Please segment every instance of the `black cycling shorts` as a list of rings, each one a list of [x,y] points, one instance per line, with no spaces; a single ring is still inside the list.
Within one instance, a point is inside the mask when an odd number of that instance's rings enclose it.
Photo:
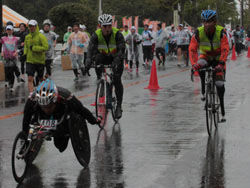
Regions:
[[[34,77],[35,73],[36,72],[37,72],[38,78],[42,78],[44,73],[44,65],[42,64],[36,64],[28,63],[27,61],[26,66],[26,72],[28,76],[30,76]]]

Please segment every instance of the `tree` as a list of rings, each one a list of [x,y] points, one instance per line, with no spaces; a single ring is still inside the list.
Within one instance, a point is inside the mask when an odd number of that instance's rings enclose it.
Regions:
[[[180,21],[185,21],[189,23],[191,25],[196,27],[201,24],[201,14],[202,10],[208,9],[212,9],[217,11],[217,18],[219,24],[222,25],[229,23],[229,19],[230,17],[233,21],[236,20],[238,15],[236,7],[236,3],[232,0],[194,0],[190,1],[181,1],[181,3],[185,3],[181,12],[182,16],[181,15],[182,20]]]
[[[125,16],[139,16],[139,25],[142,26],[142,23],[143,19],[148,18],[152,20],[157,20],[161,21],[172,20],[172,12],[168,10],[160,8],[159,0],[143,0],[145,1],[137,0],[106,0],[104,1],[103,2],[103,11],[104,13],[108,13],[116,16],[116,20],[118,18],[119,27],[121,26],[122,20],[121,18]]]
[[[71,26],[75,23],[85,24],[89,32],[93,32],[96,28],[97,24],[97,13],[92,10],[87,4],[75,3],[64,3],[59,5],[52,8],[48,13],[49,17],[57,29],[56,32],[62,37],[65,32],[66,32],[66,27]]]
[[[67,0],[17,0],[3,0],[3,4],[7,5],[8,6],[12,9],[16,11],[20,14],[28,19],[34,19],[38,21],[38,23],[42,23],[43,21],[43,20],[47,19],[48,15],[47,15],[49,10],[53,7],[62,3],[67,2]],[[71,0],[71,2],[77,2],[80,0]]]
[[[248,31],[250,34],[250,0],[246,0],[245,3],[244,15],[244,19],[243,22],[244,20],[244,25],[245,27]]]

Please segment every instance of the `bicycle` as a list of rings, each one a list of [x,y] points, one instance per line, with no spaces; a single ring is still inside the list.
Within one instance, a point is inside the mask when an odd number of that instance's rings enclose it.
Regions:
[[[205,83],[205,101],[206,119],[206,123],[208,135],[211,136],[212,132],[212,125],[214,124],[216,130],[219,122],[219,115],[220,103],[215,84],[215,80],[216,72],[214,67],[210,66],[209,67],[203,68],[198,71],[204,71],[206,72]],[[193,80],[193,76],[194,72],[192,68],[191,77],[192,82]]]
[[[44,141],[51,141],[58,126],[60,126],[65,120],[69,122],[68,124],[69,130],[69,135],[65,135],[71,138],[71,142],[74,152],[79,163],[86,169],[88,165],[90,160],[91,149],[90,144],[89,134],[86,122],[80,115],[74,113],[68,114],[65,113],[60,120],[41,120],[37,122],[33,123],[29,125],[29,131],[27,136],[23,131],[19,132],[15,138],[13,145],[11,163],[12,161],[12,170],[13,176],[17,183],[21,183],[24,179],[26,175],[27,170],[30,166],[37,156]]]
[[[116,96],[113,91],[114,90],[113,79],[113,66],[111,65],[95,65],[94,68],[102,69],[101,73],[102,72],[100,80],[99,80],[97,85],[95,102],[96,114],[97,117],[101,117],[101,122],[98,124],[101,129],[103,129],[106,123],[108,111],[110,110],[112,114],[112,118],[116,124],[118,120],[115,116],[115,112],[117,104],[117,101]]]

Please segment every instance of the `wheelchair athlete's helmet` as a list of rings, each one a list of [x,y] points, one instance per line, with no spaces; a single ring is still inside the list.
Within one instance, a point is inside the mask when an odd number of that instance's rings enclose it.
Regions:
[[[102,14],[104,15],[100,15],[98,18],[98,21],[101,26],[107,25],[111,25],[112,23],[112,16],[109,14]]]
[[[214,18],[216,18],[216,11],[214,10],[203,10],[201,14],[201,17],[202,21],[208,21]]]
[[[36,99],[39,105],[42,106],[46,106],[52,103],[53,102],[54,104],[57,100],[58,93],[57,88],[53,80],[47,79],[44,81],[37,87],[36,92]]]

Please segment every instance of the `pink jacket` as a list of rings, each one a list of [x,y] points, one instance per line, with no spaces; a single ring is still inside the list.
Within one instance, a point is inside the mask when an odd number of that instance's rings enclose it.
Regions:
[[[14,36],[8,37],[10,36],[5,36],[1,38],[2,48],[3,55],[4,59],[16,59],[17,46],[19,38]]]

